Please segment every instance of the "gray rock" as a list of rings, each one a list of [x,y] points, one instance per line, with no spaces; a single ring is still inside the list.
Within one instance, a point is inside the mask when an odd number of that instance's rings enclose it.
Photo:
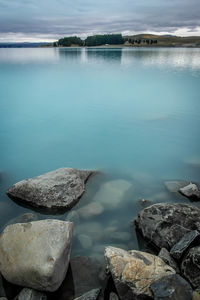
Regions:
[[[167,190],[174,193],[178,193],[180,188],[182,188],[188,185],[191,182],[185,181],[166,181],[164,182],[166,189],[167,187]]]
[[[7,281],[11,282],[11,283],[43,291],[55,291],[61,284],[67,272],[70,255],[72,241],[73,223],[56,220],[45,220],[26,223],[20,223],[7,226],[0,236],[0,271]]]
[[[181,265],[181,270],[182,274],[190,283],[194,289],[200,289],[200,246],[198,246],[190,249],[188,253],[184,256]]]
[[[156,280],[166,275],[175,273],[175,271],[162,260],[158,257],[145,252],[137,251],[132,250],[128,252],[124,250],[118,248],[110,247],[110,246],[105,248],[105,256],[108,266],[110,272],[114,281],[118,294],[121,300],[128,299],[136,299],[140,296],[145,296],[152,297],[152,293],[150,289],[150,285]]]
[[[96,300],[100,292],[100,289],[94,289],[77,298],[74,300]]]
[[[42,175],[34,178],[24,180],[17,183],[12,186],[7,192],[8,196],[13,199],[34,207],[41,208],[45,209],[49,211],[57,211],[70,208],[74,206],[78,201],[84,192],[85,190],[85,183],[89,177],[93,172],[84,170],[78,170],[70,168],[61,168],[56,170]]]
[[[200,200],[200,191],[197,185],[193,183],[191,183],[186,186],[182,188],[180,188],[179,192],[186,197],[191,199],[192,200]]]
[[[144,238],[160,249],[163,248],[170,250],[174,244],[176,244],[184,235],[192,230],[200,231],[200,209],[192,205],[185,204],[181,203],[174,204],[170,203],[158,203],[160,204],[155,204],[144,209],[139,213],[135,221],[135,225],[137,230],[141,233]]]
[[[180,273],[180,271],[178,265],[175,260],[171,256],[169,252],[166,248],[162,248],[159,253],[158,256],[159,257],[167,264],[173,268],[176,272],[176,273]]]
[[[118,296],[116,296],[118,295],[113,292],[111,292],[109,296],[109,300],[119,300]]]
[[[194,230],[190,232],[185,234],[175,245],[171,248],[170,253],[175,259],[179,260],[188,248],[195,245],[195,243],[200,243],[200,233],[196,230]]]
[[[156,281],[151,285],[151,289],[153,292],[154,296],[154,300],[192,300],[193,292],[193,291],[190,285],[187,281],[177,274],[173,274],[171,275],[165,276],[160,279]]]
[[[16,299],[17,300],[47,300],[47,296],[43,293],[32,289],[26,288],[24,288],[20,293]]]

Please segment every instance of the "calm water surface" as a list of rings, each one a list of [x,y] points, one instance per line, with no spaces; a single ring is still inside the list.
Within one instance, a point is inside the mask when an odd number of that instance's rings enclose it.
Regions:
[[[150,200],[154,203],[168,201],[190,203],[186,198],[168,193],[164,185],[164,180],[188,180],[199,182],[200,166],[200,49],[101,49],[66,49],[0,49],[0,177],[0,224],[1,228],[11,219],[30,210],[17,205],[4,194],[9,186],[22,179],[36,176],[63,166],[101,170],[100,174],[91,178],[87,185],[87,190],[80,202],[71,212],[63,215],[49,216],[38,213],[38,219],[48,218],[73,219],[75,223],[75,229],[72,255],[88,255],[101,258],[105,245],[115,245],[125,249],[138,248],[136,237],[131,222],[142,207],[137,201],[142,198]]]

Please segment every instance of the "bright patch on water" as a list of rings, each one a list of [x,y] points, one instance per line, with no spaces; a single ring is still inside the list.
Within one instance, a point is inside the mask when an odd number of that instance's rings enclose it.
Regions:
[[[1,228],[12,218],[30,210],[17,205],[4,194],[9,186],[20,180],[42,174],[60,167],[69,167],[101,170],[100,174],[93,177],[88,181],[87,190],[80,202],[72,211],[60,216],[49,216],[38,214],[39,218],[54,218],[75,220],[75,229],[72,255],[89,255],[101,258],[105,245],[114,245],[125,249],[138,248],[137,241],[131,222],[142,207],[138,200],[144,198],[154,203],[168,201],[190,202],[185,198],[171,193],[164,187],[164,181],[176,179],[198,182],[200,173],[200,142],[199,138],[200,118],[200,49],[132,49],[128,48],[104,49],[62,49],[0,49],[0,119],[1,123],[0,134],[1,145],[0,182],[0,224]]]

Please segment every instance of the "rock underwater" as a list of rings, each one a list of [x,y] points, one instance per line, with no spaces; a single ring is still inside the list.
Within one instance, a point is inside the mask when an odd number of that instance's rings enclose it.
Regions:
[[[12,199],[18,201],[26,205],[46,210],[50,212],[56,212],[62,210],[66,210],[72,208],[78,201],[81,197],[85,190],[85,184],[90,175],[94,173],[93,171],[83,170],[78,170],[70,168],[61,168],[50,172],[46,173],[37,177],[32,178],[23,180],[15,184],[7,190],[7,195]]]
[[[73,223],[56,220],[50,220],[45,220],[26,223],[20,223],[7,226],[0,236],[0,271],[6,280],[14,284],[35,289],[41,291],[56,291],[61,284],[66,274],[68,267],[70,256],[72,241],[73,227]]]

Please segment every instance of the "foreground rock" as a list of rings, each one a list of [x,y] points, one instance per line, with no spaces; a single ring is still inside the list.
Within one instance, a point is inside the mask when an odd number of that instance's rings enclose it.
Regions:
[[[7,192],[9,197],[22,202],[28,205],[34,206],[34,207],[46,209],[54,211],[71,208],[76,204],[84,192],[85,190],[85,183],[89,177],[93,173],[90,171],[82,170],[78,170],[70,168],[61,168],[56,170],[42,175],[34,178],[24,180],[17,183],[12,186]]]
[[[32,289],[26,288],[25,287],[15,299],[18,300],[47,300],[47,296],[43,293]]]
[[[144,238],[149,241],[160,249],[165,248],[169,250],[187,233],[193,230],[200,231],[200,209],[194,206],[186,204],[158,203],[160,204],[155,204],[144,209],[139,213],[135,221],[135,225],[137,230],[141,233]]]
[[[110,271],[116,287],[118,293],[121,300],[126,299],[136,299],[142,296],[147,296],[152,297],[152,293],[150,287],[151,284],[156,280],[170,274],[174,274],[175,272],[171,267],[164,263],[165,262],[158,257],[148,253],[137,251],[128,251],[108,246],[105,250],[105,257]]]
[[[176,274],[172,274],[172,275],[165,276],[155,282],[151,285],[151,290],[153,291],[154,299],[155,300],[192,300],[193,292],[193,291],[189,283],[184,279],[180,276]]]
[[[100,289],[94,289],[77,298],[74,300],[95,300],[97,299],[100,292]]]
[[[200,191],[197,185],[193,183],[191,183],[186,186],[182,188],[180,188],[179,192],[186,197],[192,200],[200,200]]]
[[[196,244],[200,244],[200,233],[196,230],[194,230],[190,232],[185,234],[178,243],[173,246],[170,251],[170,253],[175,259],[179,260],[182,256],[187,250],[188,248],[193,246]]]
[[[7,226],[4,230],[0,237],[0,271],[7,281],[18,285],[32,288],[37,290],[46,291],[55,291],[61,284],[67,272],[71,249],[73,228],[73,223],[56,220],[45,220],[27,223],[20,223]]]
[[[181,265],[181,271],[183,276],[190,282],[193,287],[193,288],[198,290],[199,293],[200,289],[200,246],[198,246],[190,249],[183,259]]]

